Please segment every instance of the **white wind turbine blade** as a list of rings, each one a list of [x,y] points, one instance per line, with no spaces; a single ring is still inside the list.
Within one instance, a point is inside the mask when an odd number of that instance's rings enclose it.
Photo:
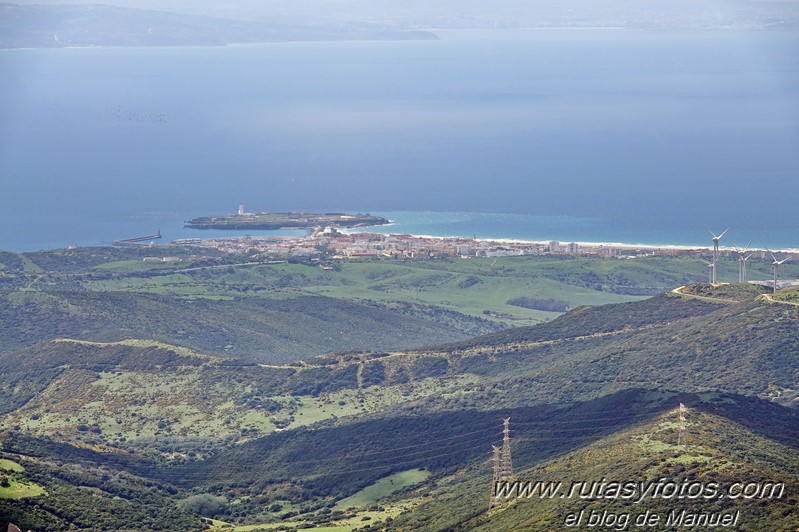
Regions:
[[[774,263],[778,262],[777,261],[776,257],[774,256],[773,252],[770,251],[770,249],[766,248],[772,258]]]

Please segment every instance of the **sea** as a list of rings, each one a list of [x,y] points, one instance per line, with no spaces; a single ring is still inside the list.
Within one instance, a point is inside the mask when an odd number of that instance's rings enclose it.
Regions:
[[[242,202],[247,211],[359,212],[385,215],[394,223],[378,230],[441,236],[710,246],[710,231],[730,230],[721,243],[799,249],[799,31],[638,31],[615,29],[440,30],[436,41],[285,43],[215,47],[20,49],[0,50],[0,249],[19,251],[108,244],[114,240],[161,232],[164,242],[182,238],[241,234],[186,229],[183,222],[197,216],[234,213]]]

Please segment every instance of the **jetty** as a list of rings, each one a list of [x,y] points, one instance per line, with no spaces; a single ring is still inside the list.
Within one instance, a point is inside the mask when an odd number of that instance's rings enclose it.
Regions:
[[[162,238],[160,231],[159,229],[155,234],[125,239],[116,240],[111,243],[114,245],[124,246],[127,245],[144,245],[143,243]]]

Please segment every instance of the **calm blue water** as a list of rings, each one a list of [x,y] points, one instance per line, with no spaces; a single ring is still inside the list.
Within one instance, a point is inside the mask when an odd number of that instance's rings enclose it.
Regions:
[[[219,48],[0,50],[0,248],[19,250],[98,244],[160,230],[167,239],[212,233],[181,230],[182,221],[198,215],[233,212],[242,200],[249,210],[355,211],[390,214],[402,231],[518,238],[707,244],[705,225],[720,230],[729,226],[731,242],[799,248],[799,32],[661,32],[544,30],[508,32],[448,32],[437,42],[275,44]]]
[[[682,232],[670,228],[638,227],[633,224],[625,225],[617,220],[574,216],[460,212],[400,212],[377,213],[393,222],[389,225],[355,230],[383,233],[403,233],[436,236],[462,236],[489,239],[507,239],[541,241],[556,240],[562,241],[613,242],[636,244],[694,245],[709,246],[710,235],[705,228],[695,228]],[[741,246],[747,245],[748,240],[743,240]],[[737,236],[741,238],[741,232],[737,230]],[[725,236],[722,245],[728,242]]]

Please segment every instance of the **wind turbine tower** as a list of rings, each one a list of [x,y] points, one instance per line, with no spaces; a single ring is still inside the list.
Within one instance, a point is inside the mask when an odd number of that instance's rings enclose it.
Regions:
[[[743,258],[741,262],[742,272],[742,282],[746,282],[747,271],[746,268],[746,261],[754,255],[754,253],[750,253],[750,254],[744,257]]]
[[[711,262],[704,262],[706,263],[708,267],[709,279],[709,283],[713,283],[715,265]]]
[[[719,241],[728,230],[727,228],[720,234],[718,236],[712,231],[708,228],[708,231],[712,234],[713,248],[713,257],[712,280],[712,284],[716,284],[716,267],[719,254]]]
[[[735,243],[734,245],[736,250],[739,256],[739,276],[738,283],[746,283],[746,261],[754,254],[745,255],[751,244],[751,240],[744,249],[739,248]]]
[[[777,279],[778,267],[785,262],[789,260],[790,257],[787,257],[779,262],[773,254],[769,249],[769,252],[773,260],[774,281],[773,288],[773,293],[775,293],[777,289]]]

